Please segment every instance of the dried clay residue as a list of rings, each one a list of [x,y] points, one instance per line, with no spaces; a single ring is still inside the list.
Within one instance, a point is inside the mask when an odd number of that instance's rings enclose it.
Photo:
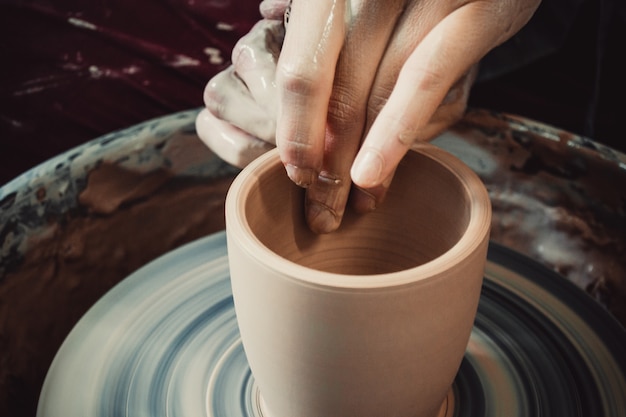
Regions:
[[[581,288],[603,305],[626,327],[626,189],[622,186],[626,181],[626,170],[617,162],[601,155],[594,149],[585,147],[585,140],[557,130],[526,124],[516,128],[516,121],[495,116],[483,111],[473,111],[458,128],[467,146],[474,146],[484,151],[497,162],[480,174],[490,193],[493,209],[491,239],[530,257],[559,273]]]
[[[34,416],[39,394],[45,375],[58,348],[76,322],[104,293],[122,279],[151,260],[181,245],[224,228],[224,199],[233,177],[215,180],[174,177],[163,169],[147,174],[132,172],[111,164],[104,163],[91,172],[85,190],[80,194],[78,208],[62,218],[51,220],[46,235],[28,243],[30,248],[19,266],[8,272],[0,286],[0,341],[3,354],[0,365],[0,415],[23,416]]]

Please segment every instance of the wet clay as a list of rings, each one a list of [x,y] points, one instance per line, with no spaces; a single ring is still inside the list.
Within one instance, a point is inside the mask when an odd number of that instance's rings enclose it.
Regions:
[[[44,236],[28,242],[29,250],[20,264],[8,271],[0,285],[0,341],[3,354],[0,365],[0,415],[13,416],[34,416],[41,386],[46,373],[57,350],[75,323],[104,293],[122,279],[151,260],[183,244],[224,228],[224,197],[233,177],[218,180],[175,177],[163,168],[144,175],[112,164],[104,163],[90,172],[86,188],[80,195],[78,208],[60,218],[49,220],[49,227]]]
[[[489,190],[493,208],[491,239],[528,256],[556,271],[584,290],[608,309],[626,327],[626,198],[626,190],[622,185],[626,179],[626,171],[619,162],[620,155],[594,142],[557,130],[552,131],[545,126],[518,121],[514,118],[474,109],[454,128],[466,142],[464,152],[470,153],[477,148],[487,156],[475,167]],[[498,160],[490,166],[489,160]]]

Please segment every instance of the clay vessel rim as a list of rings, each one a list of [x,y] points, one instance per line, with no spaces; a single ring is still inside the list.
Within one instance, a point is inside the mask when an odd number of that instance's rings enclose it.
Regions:
[[[262,173],[272,169],[278,164],[282,167],[277,148],[267,152],[245,167],[234,180],[227,194],[225,207],[227,238],[229,245],[233,244],[232,239],[236,239],[238,246],[258,261],[259,266],[278,272],[284,278],[303,284],[335,290],[360,290],[402,287],[409,285],[422,285],[448,272],[452,267],[462,263],[483,244],[488,240],[491,220],[491,205],[488,193],[477,174],[455,156],[442,149],[430,144],[421,144],[409,152],[418,152],[438,162],[454,173],[471,197],[470,217],[467,228],[471,233],[466,232],[451,248],[433,260],[415,267],[395,272],[367,275],[349,275],[322,271],[300,265],[277,254],[262,243],[253,233],[245,218],[245,206],[238,203],[242,195],[246,195]]]

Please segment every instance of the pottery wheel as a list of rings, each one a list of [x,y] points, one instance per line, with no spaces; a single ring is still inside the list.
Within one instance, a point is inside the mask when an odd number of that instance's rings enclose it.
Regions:
[[[260,417],[259,393],[247,363],[240,340],[231,293],[224,231],[179,248],[148,264],[121,282],[98,301],[79,322],[66,339],[49,370],[40,398],[38,413],[40,417],[169,416]],[[467,351],[452,390],[455,416],[623,416],[626,403],[626,332],[607,312],[580,289],[536,263],[503,247],[491,244],[480,305]]]

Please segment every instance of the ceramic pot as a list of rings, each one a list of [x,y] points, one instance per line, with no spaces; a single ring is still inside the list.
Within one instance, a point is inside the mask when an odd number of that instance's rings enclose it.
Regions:
[[[226,203],[226,225],[228,252],[235,309],[245,352],[263,400],[264,413],[271,417],[383,416],[418,417],[445,415],[449,391],[458,370],[468,342],[479,300],[488,244],[491,215],[490,197],[477,175],[456,157],[430,144],[408,153],[399,166],[386,200],[374,212],[363,215],[347,211],[341,227],[334,233],[319,236],[309,231],[304,219],[304,191],[289,181],[276,150],[270,151],[250,164],[237,176],[228,193]]]

